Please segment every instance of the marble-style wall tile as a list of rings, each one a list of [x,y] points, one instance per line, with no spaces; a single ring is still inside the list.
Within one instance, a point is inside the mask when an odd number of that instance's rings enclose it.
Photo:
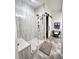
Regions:
[[[35,16],[34,13],[34,9],[32,8],[28,5],[17,5],[15,9],[16,13],[17,17],[16,15],[16,20],[17,32],[17,36],[18,38],[22,38],[26,40],[27,41],[31,40],[34,36],[35,30],[35,28],[34,23],[35,25],[34,21],[35,23],[34,16]],[[18,12],[16,11],[19,10]],[[20,12],[19,13],[19,11],[20,11]]]

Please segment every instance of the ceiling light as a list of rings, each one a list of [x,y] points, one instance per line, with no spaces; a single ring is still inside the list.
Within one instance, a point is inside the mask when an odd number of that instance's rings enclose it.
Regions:
[[[30,0],[33,2],[35,2],[35,0]]]

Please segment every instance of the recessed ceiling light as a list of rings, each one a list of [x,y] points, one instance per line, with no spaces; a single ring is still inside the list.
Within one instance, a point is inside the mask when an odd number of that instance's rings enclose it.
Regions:
[[[30,0],[33,2],[35,2],[35,0]]]

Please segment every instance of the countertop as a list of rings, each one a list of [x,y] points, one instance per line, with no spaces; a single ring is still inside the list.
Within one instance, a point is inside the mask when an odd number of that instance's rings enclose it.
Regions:
[[[18,39],[17,44],[18,48],[18,52],[19,52],[28,47],[29,46],[31,45],[28,43],[23,39]]]

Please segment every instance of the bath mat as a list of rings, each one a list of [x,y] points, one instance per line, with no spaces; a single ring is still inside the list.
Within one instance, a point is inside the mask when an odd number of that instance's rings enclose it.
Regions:
[[[39,50],[43,52],[44,53],[49,56],[51,51],[52,45],[52,43],[45,41],[41,46]]]

